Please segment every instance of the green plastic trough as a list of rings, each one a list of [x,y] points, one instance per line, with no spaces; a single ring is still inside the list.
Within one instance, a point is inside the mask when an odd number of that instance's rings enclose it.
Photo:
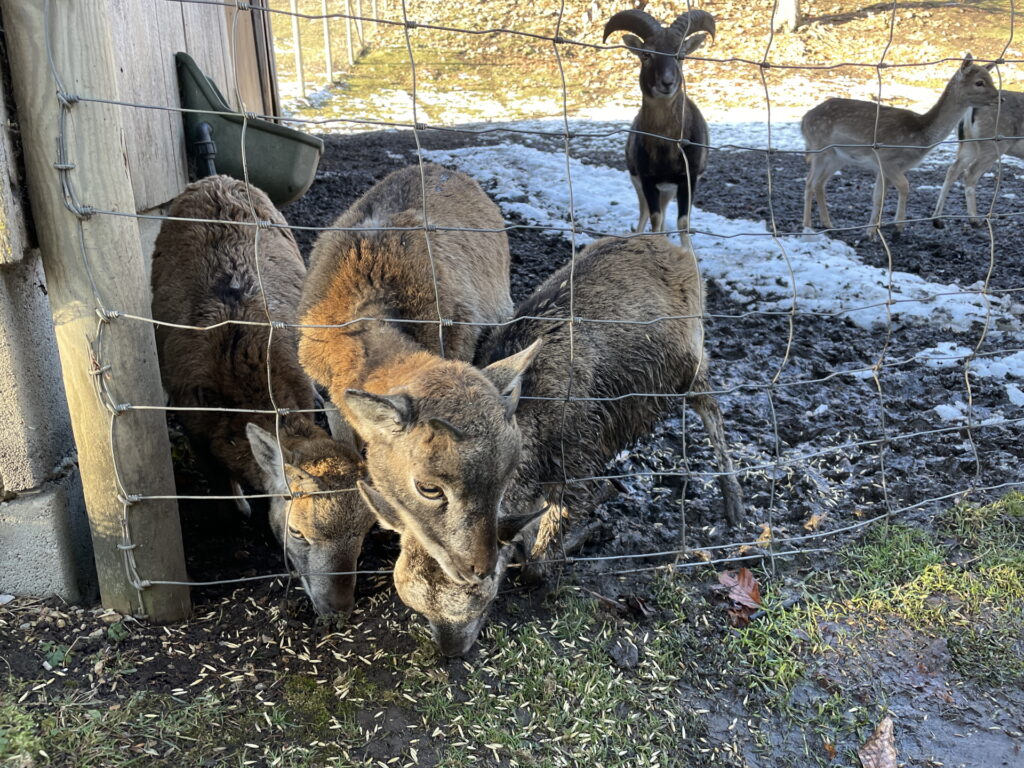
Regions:
[[[191,161],[200,169],[202,165],[197,156],[197,143],[203,143],[205,136],[199,125],[205,123],[209,125],[216,148],[214,160],[216,171],[244,181],[242,146],[243,126],[249,182],[263,190],[276,205],[283,205],[301,197],[312,184],[323,148],[322,139],[261,119],[251,118],[247,120],[231,110],[216,84],[205,75],[187,53],[180,52],[175,54],[182,105],[186,110],[201,110],[196,112],[183,112],[187,150]]]

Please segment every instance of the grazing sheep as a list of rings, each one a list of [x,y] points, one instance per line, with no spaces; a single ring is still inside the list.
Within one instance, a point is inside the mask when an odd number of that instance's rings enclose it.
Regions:
[[[530,350],[481,371],[470,365],[482,327],[508,319],[513,308],[509,294],[509,255],[503,220],[496,206],[469,176],[430,163],[396,171],[374,186],[334,223],[339,230],[323,232],[315,246],[301,304],[300,363],[315,380],[325,385],[366,447],[367,468],[374,485],[397,513],[391,528],[412,531],[453,580],[477,582],[492,572],[497,560],[497,513],[504,486],[491,475],[492,467],[512,468],[518,459],[519,444],[513,416],[518,400],[518,379],[534,354]],[[462,483],[454,486],[438,473],[438,466],[457,452]],[[442,318],[455,324],[437,324]]]
[[[662,235],[626,239],[606,238],[591,244],[575,261],[572,290],[573,312],[582,319],[569,326],[570,274],[568,265],[551,276],[515,313],[523,319],[498,329],[481,346],[477,360],[482,363],[527,349],[540,338],[544,343],[521,383],[525,397],[515,416],[522,436],[522,459],[514,469],[494,468],[512,474],[501,508],[505,538],[537,515],[554,484],[570,480],[558,504],[550,502],[531,547],[532,557],[556,557],[558,537],[588,500],[582,484],[571,481],[601,475],[610,458],[649,431],[676,407],[682,393],[702,418],[716,458],[726,519],[735,526],[743,515],[742,495],[727,448],[721,414],[710,389],[708,361],[703,342],[703,288],[692,251],[669,243]],[[459,655],[472,644],[480,627],[482,614],[497,588],[493,583],[465,586],[447,581],[416,544],[403,537],[403,556],[396,565],[395,581],[404,602],[430,619],[443,653]],[[395,513],[374,489],[360,482],[360,488],[384,527],[391,525]],[[572,401],[564,402],[572,378]],[[458,465],[443,468],[446,473],[458,473]],[[588,322],[585,318],[623,322]],[[510,552],[498,558],[507,564]]]
[[[289,327],[267,328],[268,319],[293,325],[306,269],[285,221],[263,192],[227,176],[212,176],[190,185],[173,203],[169,216],[187,219],[209,219],[219,223],[165,220],[156,242],[152,266],[153,318],[163,323],[210,328],[194,330],[157,325],[156,334],[162,380],[172,407],[218,410],[181,410],[178,416],[196,451],[205,458],[215,484],[225,474],[235,495],[242,495],[242,484],[262,492],[282,494],[352,488],[362,472],[360,456],[348,442],[336,442],[314,422],[310,413],[287,413],[276,426],[275,415],[226,411],[218,409],[309,410],[317,406],[315,390],[298,363],[295,330]],[[354,571],[362,540],[374,519],[354,492],[272,499],[269,520],[293,567],[300,573],[317,613],[349,612],[352,608],[355,577],[321,575],[336,571]],[[259,230],[258,252],[253,221],[252,201],[256,217],[278,226]]]

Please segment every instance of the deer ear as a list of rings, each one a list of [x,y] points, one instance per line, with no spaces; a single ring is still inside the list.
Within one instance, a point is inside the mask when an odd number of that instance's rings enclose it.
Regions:
[[[684,41],[683,46],[677,57],[681,59],[692,53],[700,47],[706,40],[708,36],[708,33],[703,32],[692,35]]]
[[[404,528],[398,515],[382,495],[366,482],[360,479],[357,483],[357,487],[363,500],[372,511],[383,528],[390,530],[401,532]]]
[[[495,385],[499,392],[506,400],[506,418],[510,420],[516,409],[521,394],[522,382],[522,376],[533,362],[542,346],[543,340],[538,338],[527,348],[502,360],[495,362],[483,369],[483,373]]]
[[[275,436],[254,423],[250,422],[246,426],[246,433],[253,456],[261,470],[266,491],[288,493],[288,479],[285,474],[287,465],[281,448]]]
[[[988,63],[984,65],[984,68],[988,71],[992,72],[991,71],[996,68],[997,64],[998,63],[993,61]]]
[[[371,437],[386,437],[400,434],[413,424],[413,411],[411,399],[407,395],[384,396],[351,389],[346,391],[344,397],[345,403],[353,417],[352,426],[367,443]]]
[[[969,51],[965,56],[962,63],[961,68],[962,70],[966,70],[972,65],[974,60],[972,55]]]

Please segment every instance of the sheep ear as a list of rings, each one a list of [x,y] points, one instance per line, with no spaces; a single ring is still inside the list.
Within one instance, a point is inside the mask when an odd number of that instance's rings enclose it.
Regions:
[[[401,433],[413,424],[412,403],[407,395],[383,396],[363,391],[350,389],[345,392],[345,403],[353,417],[352,426],[364,440],[369,441],[372,436],[385,438]]]
[[[625,34],[622,39],[624,45],[631,49],[630,52],[638,56],[645,51],[643,41],[638,37],[631,34]]]
[[[684,58],[699,48],[706,40],[709,34],[702,32],[693,35],[686,39],[682,49],[678,55],[679,60],[680,59]]]
[[[356,482],[358,490],[363,500],[375,515],[379,524],[386,529],[400,532],[405,528],[396,512],[380,493],[367,483],[361,479]]]
[[[286,492],[288,488],[288,481],[285,475],[285,460],[276,437],[254,423],[250,422],[246,427],[246,433],[253,456],[262,472],[267,491]]]
[[[483,374],[487,376],[506,400],[506,418],[510,420],[516,409],[521,394],[522,384],[522,376],[533,362],[542,346],[542,339],[537,339],[527,348],[515,354],[491,364],[483,369]]]

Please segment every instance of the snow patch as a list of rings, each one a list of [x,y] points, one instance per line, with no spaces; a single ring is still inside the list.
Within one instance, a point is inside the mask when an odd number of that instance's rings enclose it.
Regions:
[[[788,312],[795,306],[801,312],[847,317],[865,330],[889,322],[889,316],[926,323],[953,330],[966,330],[990,316],[980,285],[966,287],[930,282],[914,274],[888,271],[861,263],[853,247],[821,234],[806,236],[774,236],[765,222],[725,217],[695,208],[691,214],[692,244],[706,278],[716,279],[737,303],[766,312]],[[637,221],[636,195],[627,173],[601,165],[585,165],[573,157],[516,144],[499,145],[424,152],[424,156],[435,162],[455,166],[477,179],[495,198],[505,213],[550,231],[556,231],[582,245],[603,234],[627,234]],[[988,296],[994,317],[1006,316],[1004,298]]]

